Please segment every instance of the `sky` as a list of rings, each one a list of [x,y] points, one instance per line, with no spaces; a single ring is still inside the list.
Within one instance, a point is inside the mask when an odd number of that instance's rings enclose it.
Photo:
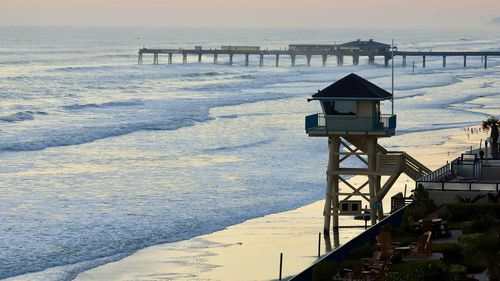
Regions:
[[[500,0],[494,0],[193,0],[189,1],[173,0],[0,0],[0,26],[148,26],[163,27],[230,27],[271,28],[389,28],[393,27],[404,28],[469,29],[491,27],[492,18],[500,16]]]

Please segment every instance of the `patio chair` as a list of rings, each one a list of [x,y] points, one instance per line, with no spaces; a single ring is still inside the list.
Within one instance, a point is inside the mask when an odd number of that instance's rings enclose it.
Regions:
[[[410,249],[410,256],[416,257],[421,256],[430,256],[431,254],[431,243],[430,238],[431,240],[432,232],[428,231],[419,237],[419,241],[418,242],[415,246]]]
[[[381,232],[376,238],[378,243],[377,245],[382,253],[383,254],[392,253],[393,251],[392,235],[388,232]]]

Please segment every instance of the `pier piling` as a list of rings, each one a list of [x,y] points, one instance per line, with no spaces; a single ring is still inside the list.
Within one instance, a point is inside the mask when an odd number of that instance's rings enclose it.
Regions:
[[[309,67],[311,63],[311,57],[312,57],[309,53],[307,56],[306,54],[307,66]]]
[[[322,66],[325,67],[326,67],[327,61],[327,55],[322,55]]]
[[[422,59],[423,68],[427,67],[426,66],[426,56],[424,56],[422,57],[423,61]]]
[[[384,65],[387,67],[389,65],[389,61],[391,58],[392,57],[387,55],[385,56],[384,57]]]
[[[463,67],[466,68],[467,62],[467,56],[464,55],[463,58]]]
[[[143,63],[143,55],[140,51],[138,54],[138,65],[142,65]]]
[[[446,56],[443,56],[443,68],[446,68]]]
[[[291,64],[292,67],[296,66],[295,65],[296,59],[296,55],[294,54],[290,54]]]
[[[249,54],[247,54],[249,53],[245,54],[245,66],[249,66]]]
[[[183,58],[182,62],[183,64],[187,64],[187,53],[183,53]]]
[[[489,57],[485,56],[484,57],[484,69],[487,69],[487,58]]]
[[[214,53],[213,62],[215,64],[219,63],[218,62],[218,54],[216,53]]]
[[[263,67],[264,65],[264,56],[261,52],[260,57],[260,67]]]
[[[371,66],[372,65],[375,63],[375,56],[368,56],[368,62]]]
[[[353,59],[353,65],[355,66],[359,65],[359,56],[358,57],[357,55],[352,57]]]
[[[343,66],[343,56],[339,55],[337,57],[337,65],[339,66]]]
[[[172,53],[168,53],[168,64],[172,64],[172,58],[173,54]]]
[[[201,63],[202,61],[202,55],[200,52],[198,55],[198,63]]]
[[[233,54],[231,54],[233,53],[229,54],[229,65],[233,65]]]
[[[402,59],[403,59],[402,62],[402,66],[405,67],[406,67],[407,63],[406,58],[406,56],[403,56]]]
[[[276,54],[276,67],[279,67],[279,54]]]
[[[158,64],[159,63],[158,58],[158,53],[154,53],[153,62],[153,64]]]

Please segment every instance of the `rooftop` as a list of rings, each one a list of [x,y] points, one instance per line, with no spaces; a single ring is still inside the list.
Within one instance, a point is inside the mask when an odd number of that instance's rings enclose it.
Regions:
[[[312,96],[313,100],[336,99],[353,100],[386,100],[391,98],[392,94],[374,84],[363,78],[353,73],[351,73],[322,90]]]
[[[345,43],[338,45],[340,47],[357,47],[376,48],[384,48],[382,49],[390,48],[390,45],[374,41],[371,39],[367,41],[363,41],[359,39],[358,40]]]

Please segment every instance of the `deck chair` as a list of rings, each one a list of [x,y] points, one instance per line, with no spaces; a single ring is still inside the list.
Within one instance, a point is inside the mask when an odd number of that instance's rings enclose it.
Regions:
[[[417,245],[416,245],[410,249],[410,256],[418,257],[419,256],[430,256],[431,254],[431,240],[432,233],[431,231],[427,231],[419,237],[419,241],[418,241]]]
[[[383,254],[392,253],[393,251],[392,237],[390,233],[388,232],[381,232],[376,238],[378,243],[377,245],[382,253]]]

